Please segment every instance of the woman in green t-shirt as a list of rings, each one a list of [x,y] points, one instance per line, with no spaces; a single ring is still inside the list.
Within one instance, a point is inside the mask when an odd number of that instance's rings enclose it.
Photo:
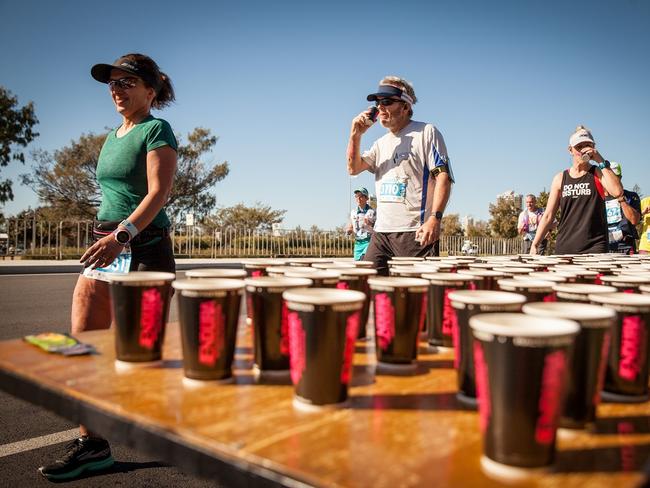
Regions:
[[[72,308],[72,332],[110,328],[111,316],[108,282],[104,281],[111,270],[124,271],[158,271],[175,272],[175,265],[172,245],[169,235],[170,222],[164,210],[164,206],[170,194],[177,165],[177,142],[169,123],[151,116],[151,109],[160,109],[170,104],[175,98],[170,80],[150,57],[140,54],[127,54],[112,64],[98,64],[92,67],[91,74],[97,81],[108,84],[110,94],[117,111],[122,117],[122,125],[109,133],[100,153],[96,173],[102,199],[93,231],[95,240],[81,258],[85,268],[74,289]],[[104,469],[114,464],[108,441],[94,435],[81,426],[81,437],[71,444],[69,450],[60,460],[40,468],[40,472],[49,479],[62,480],[75,478],[85,471]]]

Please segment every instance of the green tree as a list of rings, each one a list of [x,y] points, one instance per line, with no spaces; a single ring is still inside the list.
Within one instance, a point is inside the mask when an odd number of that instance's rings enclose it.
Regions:
[[[167,206],[170,219],[175,222],[181,214],[191,211],[200,220],[211,212],[216,207],[216,196],[212,193],[214,185],[225,178],[229,172],[229,164],[225,162],[213,165],[211,169],[207,169],[203,159],[205,155],[211,152],[218,139],[216,136],[212,136],[209,129],[198,127],[188,135],[187,145],[180,144],[178,150],[178,166],[173,188]]]
[[[270,207],[257,201],[254,206],[248,207],[242,203],[229,207],[218,209],[215,214],[206,219],[206,226],[213,228],[222,228],[231,227],[246,230],[256,230],[271,231],[274,224],[279,224],[283,221],[286,210],[275,210]]]
[[[496,203],[489,205],[489,212],[491,216],[489,223],[493,235],[504,238],[512,238],[518,236],[517,226],[518,216],[521,210],[513,198],[498,198]]]
[[[0,167],[6,167],[12,159],[24,163],[25,159],[24,154],[20,148],[24,148],[39,135],[33,128],[38,122],[32,101],[22,107],[18,107],[18,99],[9,91],[0,85]],[[0,205],[14,199],[12,180],[6,179],[0,182]]]
[[[52,153],[40,150],[33,153],[35,163],[30,174],[21,175],[23,183],[33,188],[41,201],[54,214],[64,215],[69,219],[89,219],[94,218],[101,199],[101,195],[96,178],[96,169],[99,156],[106,134],[83,134],[79,139]],[[210,212],[216,206],[216,198],[212,193],[214,184],[225,178],[229,171],[227,161],[213,166],[208,170],[202,160],[211,151],[217,140],[206,128],[196,128],[188,137],[188,144],[180,144],[178,150],[178,166],[167,208],[170,217],[173,221],[182,213],[191,210],[199,220]]]
[[[449,214],[442,217],[441,228],[441,234],[448,236],[463,236],[463,231],[462,226],[460,222],[459,214]]]

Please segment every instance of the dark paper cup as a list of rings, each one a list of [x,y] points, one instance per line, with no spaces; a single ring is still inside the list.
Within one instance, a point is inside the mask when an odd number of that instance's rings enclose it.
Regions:
[[[307,278],[312,280],[312,287],[317,288],[336,288],[339,281],[340,274],[340,270],[334,269],[327,269],[305,268],[304,271],[301,267],[297,269],[291,270],[285,272],[284,276],[288,278]],[[355,268],[350,268],[354,270]]]
[[[400,365],[408,367],[412,366],[417,357],[419,332],[424,324],[426,308],[425,302],[428,288],[428,280],[415,278],[385,277],[368,279],[371,290],[374,306],[375,337],[377,360],[381,369],[387,370],[389,365]]]
[[[601,277],[601,282],[605,285],[614,286],[619,292],[636,293],[640,293],[640,286],[646,285],[650,285],[650,278],[637,276],[623,275],[617,275],[615,276],[605,276]]]
[[[423,279],[426,279],[429,283],[426,317],[426,329],[428,332],[427,340],[430,345],[449,348],[453,347],[453,326],[455,314],[448,296],[451,292],[459,290],[476,288],[476,278],[471,275],[456,273],[434,273],[423,275]]]
[[[242,269],[214,268],[204,268],[185,271],[185,277],[188,279],[242,279],[247,276],[246,270]]]
[[[366,297],[361,310],[358,339],[367,339],[367,325],[369,316],[371,297],[370,287],[368,281],[369,278],[377,275],[376,269],[358,268],[353,270],[342,270],[337,288],[347,290],[352,290],[362,292]]]
[[[555,283],[564,283],[568,281],[567,277],[559,275],[556,273],[545,271],[534,271],[526,275],[517,275],[512,278],[518,280],[531,280],[529,279],[548,281]]]
[[[526,314],[544,318],[560,318],[574,320],[580,325],[580,331],[576,338],[570,369],[566,400],[559,426],[570,429],[584,429],[595,423],[597,406],[600,402],[600,394],[603,384],[609,349],[612,328],[617,314],[613,310],[603,307],[589,304],[579,303],[558,302],[556,303],[533,303],[524,305],[523,310]]]
[[[296,269],[311,270],[316,271],[315,269],[308,266],[304,266],[298,267],[286,265],[280,266],[270,266],[266,268],[266,274],[269,276],[275,276],[273,277],[281,276],[279,277],[285,276],[286,271],[296,271]]]
[[[475,338],[474,355],[480,426],[484,442],[484,455],[480,463],[487,475],[498,477],[507,474],[513,477],[525,476],[531,469],[547,467],[554,462],[556,432],[564,400],[573,343],[580,326],[575,322],[562,319],[539,318],[522,314],[478,314],[469,320]]]
[[[433,273],[438,272],[438,267],[432,264],[420,263],[421,264],[407,265],[402,265],[392,266],[389,271],[389,276],[406,277],[412,277],[419,278],[425,273]]]
[[[603,305],[616,311],[617,317],[613,331],[602,396],[605,401],[630,403],[635,402],[643,402],[650,399],[648,384],[650,377],[650,297],[634,293],[613,293],[609,294],[589,295],[590,300],[596,304]]]
[[[243,261],[244,269],[248,278],[254,278],[268,276],[266,270],[268,267],[282,265],[271,259],[251,259]],[[250,302],[250,295],[246,294],[246,311],[247,323],[250,324],[252,319],[251,315],[252,305]]]
[[[502,272],[511,278],[517,275],[528,275],[533,269],[526,267],[512,267],[500,266],[494,268],[494,271]]]
[[[499,280],[498,284],[501,290],[511,292],[519,293],[526,296],[528,302],[547,302],[556,300],[555,294],[553,290],[554,283],[549,281],[530,279],[509,279]]]
[[[283,292],[292,288],[305,287],[311,286],[311,280],[302,278],[260,277],[245,279],[247,299],[251,305],[251,315],[253,331],[253,340],[254,362],[256,372],[263,373],[269,373],[273,371],[289,371],[289,342],[286,304],[282,297]]]
[[[457,274],[472,276],[477,290],[499,291],[498,284],[498,279],[503,279],[508,276],[504,273],[487,269],[470,268],[469,270],[459,270]]]
[[[525,296],[519,294],[497,291],[473,290],[462,290],[449,293],[449,299],[456,315],[456,319],[453,325],[453,338],[455,354],[454,361],[454,366],[457,371],[458,385],[458,391],[457,398],[464,404],[473,408],[477,406],[473,352],[473,337],[469,324],[470,317],[482,313],[492,313],[519,312],[526,300]]]
[[[573,302],[590,303],[589,295],[616,292],[616,288],[610,286],[581,283],[564,283],[562,284],[555,284],[553,287],[558,302]]]
[[[171,273],[155,272],[129,272],[129,274],[110,276],[110,291],[115,330],[116,360],[122,363],[150,363],[162,360],[162,350],[171,294],[171,282],[175,279],[175,275]]]
[[[224,380],[232,377],[232,366],[235,348],[240,305],[245,285],[243,280],[229,279],[189,279],[175,281],[172,285],[178,292],[179,314],[184,373],[186,378],[197,380]]]
[[[344,404],[348,396],[348,386],[351,380],[355,342],[360,324],[361,308],[366,298],[364,294],[357,291],[326,288],[292,289],[282,293],[288,309],[291,378],[295,388],[294,405],[301,410],[319,408]]]

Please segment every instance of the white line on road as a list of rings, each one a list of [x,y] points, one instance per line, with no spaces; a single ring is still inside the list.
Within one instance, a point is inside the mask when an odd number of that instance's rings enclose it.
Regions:
[[[0,445],[0,458],[35,449],[71,440],[79,437],[79,428],[73,429],[33,438],[4,445]]]

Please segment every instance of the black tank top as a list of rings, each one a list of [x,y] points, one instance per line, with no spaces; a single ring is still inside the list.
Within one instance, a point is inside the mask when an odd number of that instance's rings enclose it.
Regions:
[[[578,178],[571,177],[568,169],[563,172],[560,203],[560,219],[555,251],[556,254],[571,254],[606,253],[608,241],[606,213],[604,199],[604,192],[600,183],[595,176],[595,166],[592,165],[588,172]]]

